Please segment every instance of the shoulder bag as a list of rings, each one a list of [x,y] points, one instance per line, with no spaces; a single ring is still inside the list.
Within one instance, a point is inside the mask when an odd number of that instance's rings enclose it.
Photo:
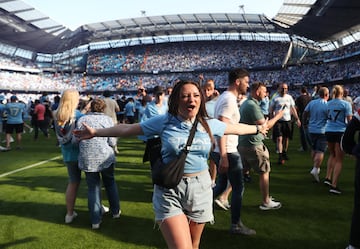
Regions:
[[[159,157],[152,167],[151,171],[153,184],[159,185],[159,186],[167,188],[175,188],[180,182],[183,176],[184,172],[184,168],[186,157],[189,152],[195,133],[198,121],[197,119],[196,119],[191,129],[186,145],[182,150],[180,154],[177,158],[166,164],[163,162],[161,157]]]

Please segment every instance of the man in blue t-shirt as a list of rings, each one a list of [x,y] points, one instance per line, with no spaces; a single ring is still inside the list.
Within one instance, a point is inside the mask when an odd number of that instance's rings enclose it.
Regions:
[[[23,130],[24,123],[23,119],[23,115],[25,110],[25,104],[20,102],[17,102],[17,98],[14,94],[10,99],[10,103],[6,103],[5,110],[7,114],[6,136],[6,147],[9,151],[11,149],[10,145],[11,135],[14,131],[15,129],[16,135],[17,149],[21,149],[21,142]]]
[[[327,143],[325,133],[325,128],[328,117],[327,102],[329,98],[329,89],[325,87],[321,87],[318,92],[319,98],[313,100],[308,103],[304,110],[302,117],[302,122],[310,137],[311,145],[311,154],[313,162],[313,167],[310,173],[314,178],[316,182],[320,181],[319,179],[320,167],[324,158],[324,153],[327,148]]]

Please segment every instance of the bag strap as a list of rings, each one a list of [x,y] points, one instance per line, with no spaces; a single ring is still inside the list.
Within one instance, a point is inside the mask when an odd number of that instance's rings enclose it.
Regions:
[[[190,131],[190,132],[185,148],[182,150],[187,154],[189,152],[190,148],[191,145],[194,137],[198,122],[198,119],[196,119]]]

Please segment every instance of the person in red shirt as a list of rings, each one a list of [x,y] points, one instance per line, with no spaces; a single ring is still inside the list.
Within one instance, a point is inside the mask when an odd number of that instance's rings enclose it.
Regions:
[[[49,136],[48,129],[48,125],[45,119],[45,115],[46,107],[42,104],[41,104],[39,100],[35,100],[35,104],[34,113],[36,118],[35,123],[35,127],[34,140],[37,140],[38,138],[39,128],[48,139]]]

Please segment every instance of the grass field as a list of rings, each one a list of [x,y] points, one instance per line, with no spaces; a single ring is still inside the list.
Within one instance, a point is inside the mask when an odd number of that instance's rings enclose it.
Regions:
[[[29,248],[37,249],[60,248],[167,248],[159,230],[155,228],[151,201],[152,195],[152,187],[148,164],[142,164],[142,156],[144,144],[135,138],[119,139],[119,154],[117,158],[116,178],[118,183],[122,214],[120,218],[115,220],[105,215],[100,229],[95,231],[91,229],[89,214],[87,208],[86,182],[82,182],[76,205],[79,216],[71,225],[64,224],[65,207],[64,194],[67,182],[67,172],[60,156],[60,149],[56,147],[54,135],[49,139],[41,137],[37,142],[33,141],[31,134],[23,134],[23,149],[0,153],[0,248],[18,249]],[[274,152],[274,144],[267,140],[272,157],[271,194],[284,205],[280,210],[259,211],[260,195],[256,174],[252,174],[254,182],[246,184],[242,212],[242,219],[245,224],[257,230],[257,235],[252,237],[229,235],[230,212],[215,209],[215,217],[216,221],[214,225],[207,224],[202,239],[201,248],[210,249],[225,249],[239,248],[302,249],[306,248],[327,249],[344,249],[348,241],[353,199],[353,182],[354,160],[347,155],[338,186],[343,190],[343,194],[339,196],[330,195],[325,184],[315,184],[309,173],[311,166],[309,153],[296,151],[300,147],[296,136],[291,142],[289,152],[290,161],[281,166],[276,164],[277,156]],[[31,165],[32,167],[6,175],[3,174]],[[323,162],[321,175],[323,178],[327,166]],[[49,160],[41,164],[36,163]]]

